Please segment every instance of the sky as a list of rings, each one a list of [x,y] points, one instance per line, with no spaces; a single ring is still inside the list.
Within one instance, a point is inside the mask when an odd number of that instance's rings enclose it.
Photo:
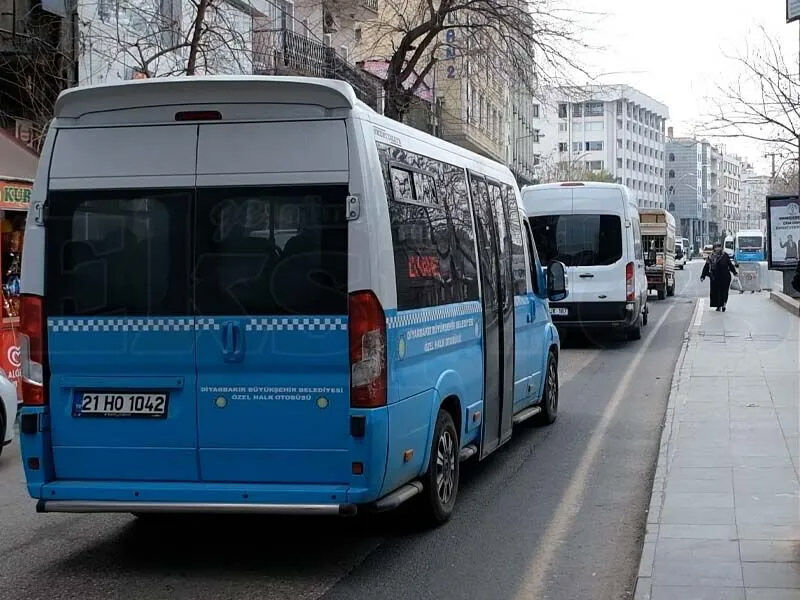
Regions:
[[[779,39],[787,55],[793,57],[798,53],[798,23],[785,24],[786,0],[570,0],[574,7],[595,14],[586,20],[591,29],[584,37],[594,49],[586,52],[582,60],[599,82],[629,84],[667,105],[671,111],[668,125],[674,126],[675,135],[691,135],[697,132],[697,127],[713,108],[707,99],[719,94],[716,87],[736,79],[739,69],[728,57],[742,51],[748,40],[760,40],[759,26],[763,26],[774,39]],[[758,143],[745,140],[728,138],[719,142],[756,165],[758,171],[769,172],[768,159],[764,158],[765,149]]]

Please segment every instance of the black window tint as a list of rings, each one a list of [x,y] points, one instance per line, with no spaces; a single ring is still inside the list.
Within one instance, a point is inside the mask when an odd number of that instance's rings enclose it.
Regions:
[[[466,189],[466,181],[463,169],[397,148],[379,143],[378,147],[386,188],[390,218],[398,300],[398,309],[403,310],[478,299],[477,271],[474,244],[474,234]],[[408,191],[398,192],[405,186],[403,173],[408,173]]]
[[[508,216],[509,232],[511,244],[512,268],[514,291],[514,295],[525,295],[527,292],[526,269],[522,232],[520,221],[520,214],[514,189],[510,186],[504,184],[503,189],[504,198],[506,206],[506,212]]]
[[[500,296],[504,306],[508,306],[511,301],[512,291],[507,289],[507,282],[512,281],[511,248],[511,242],[508,229],[505,203],[503,197],[502,187],[498,184],[494,183],[489,183],[489,190],[495,218],[495,224],[498,233],[499,249],[499,267],[502,273],[500,285]]]
[[[475,211],[477,243],[481,258],[481,265],[486,267],[481,269],[482,292],[485,306],[490,308],[498,306],[499,296],[497,286],[498,282],[497,247],[497,239],[495,227],[492,215],[492,209],[486,181],[471,174],[470,182]]]
[[[634,255],[637,260],[643,260],[642,239],[640,227],[638,220],[634,219],[633,222],[634,251]]]
[[[615,215],[549,215],[530,218],[534,240],[545,261],[556,260],[563,262],[567,266],[585,266],[608,265],[615,263],[622,257],[622,234],[620,217]]]
[[[541,264],[538,255],[530,230],[530,226],[526,222],[525,227],[525,238],[528,245],[528,251],[530,258],[530,272],[533,292],[536,294],[540,294],[539,277],[538,271],[541,267]]]
[[[760,250],[763,242],[763,238],[759,237],[742,236],[738,240],[739,248],[743,250],[748,249],[756,249]]]
[[[347,224],[345,216],[346,188],[342,186],[206,189],[198,191],[196,225],[195,307],[198,315],[322,315],[345,314],[347,310]]]
[[[190,261],[189,238],[189,218],[192,195],[190,191],[138,191],[81,191],[52,193],[48,200],[46,282],[47,312],[54,316],[86,315],[155,316],[191,314],[189,284]]]

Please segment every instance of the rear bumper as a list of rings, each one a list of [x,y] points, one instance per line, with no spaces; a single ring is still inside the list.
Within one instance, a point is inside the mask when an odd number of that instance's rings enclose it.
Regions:
[[[235,514],[317,515],[331,515],[348,516],[357,514],[356,504],[285,504],[263,503],[167,502],[129,502],[107,501],[51,500],[39,500],[37,504],[37,512],[98,513],[210,513]]]
[[[639,300],[630,302],[596,302],[574,303],[567,302],[551,303],[552,308],[567,308],[569,313],[567,316],[552,315],[551,319],[558,328],[591,328],[630,327],[637,319],[641,308]]]

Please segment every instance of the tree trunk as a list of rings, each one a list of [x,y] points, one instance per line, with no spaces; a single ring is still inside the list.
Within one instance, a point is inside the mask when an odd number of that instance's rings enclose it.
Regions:
[[[197,56],[199,52],[199,48],[202,38],[202,29],[204,22],[206,10],[210,0],[199,0],[197,7],[197,11],[193,25],[192,38],[190,44],[186,70],[186,75],[195,75],[196,69]]]

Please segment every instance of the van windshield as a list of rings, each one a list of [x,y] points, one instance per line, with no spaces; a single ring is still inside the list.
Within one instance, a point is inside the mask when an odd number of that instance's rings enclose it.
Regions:
[[[529,218],[537,248],[544,261],[557,260],[568,266],[595,266],[615,264],[622,256],[622,237],[621,218],[616,215],[583,214],[579,215],[546,215]]]
[[[347,229],[345,215],[346,186],[297,187],[288,188],[222,188],[174,191],[89,191],[52,193],[48,201],[46,280],[49,316],[288,315],[345,314],[347,309]]]

